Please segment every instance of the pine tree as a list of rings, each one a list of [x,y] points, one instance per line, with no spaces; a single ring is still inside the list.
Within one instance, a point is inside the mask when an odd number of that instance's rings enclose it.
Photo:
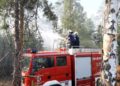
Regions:
[[[20,33],[19,26],[19,0],[15,0],[15,53],[14,62],[14,66],[13,79],[13,86],[21,86],[21,69],[20,64],[21,52],[20,39],[20,35],[19,31]]]
[[[74,15],[73,10],[74,0],[64,0],[64,14],[62,20],[62,24],[63,28],[67,30],[70,29],[72,30],[74,27]]]

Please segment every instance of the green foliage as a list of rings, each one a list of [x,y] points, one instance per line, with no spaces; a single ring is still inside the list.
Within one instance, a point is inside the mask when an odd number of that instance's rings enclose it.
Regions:
[[[31,10],[33,10],[37,4],[38,2],[39,4],[39,0],[24,0],[23,3],[26,9]]]
[[[92,34],[94,29],[94,25],[93,21],[89,18],[87,18],[86,13],[85,13],[83,8],[80,3],[81,2],[76,2],[73,0],[64,0],[64,14],[62,18],[62,27],[67,30],[72,29],[70,30],[77,31],[79,33],[81,46],[88,47],[94,47],[96,46],[91,37],[91,33]],[[74,6],[73,4],[74,2]]]
[[[4,23],[2,27],[2,29],[6,29],[5,30],[9,28],[9,25],[6,23]]]
[[[74,27],[74,18],[73,7],[72,3],[73,5],[73,0],[64,0],[64,14],[62,20],[62,22],[63,28],[68,30],[69,29],[73,29]]]
[[[52,4],[48,5],[48,1],[46,0],[44,0],[43,3],[43,10],[45,17],[46,15],[48,19],[51,20],[57,20],[57,16],[55,14],[52,10]]]
[[[6,5],[7,7],[7,0],[0,0],[0,9],[3,9]]]
[[[9,28],[9,24],[6,23],[6,20],[7,16],[4,16],[3,19],[2,29],[7,30]]]
[[[99,25],[97,28],[97,30],[93,32],[92,37],[93,40],[98,48],[102,48],[103,43],[103,39],[102,32],[103,26]]]
[[[12,61],[13,63],[13,58],[11,57],[15,57],[13,55],[14,47],[12,47],[13,45],[13,41],[11,39],[12,35],[11,37],[11,34],[7,34],[6,32],[2,34],[0,34],[0,50],[1,48],[0,53],[0,62],[1,66],[0,64],[0,71],[1,69],[0,74],[0,78],[2,79],[6,77],[9,78],[7,77],[11,76],[11,74],[13,71],[13,66]],[[9,54],[5,57],[4,56],[8,53]],[[3,57],[5,59],[1,60]]]
[[[24,2],[23,2],[26,9],[32,11],[30,10],[34,10],[34,8],[41,7],[43,10],[45,16],[50,20],[57,20],[57,16],[55,14],[52,10],[52,4],[48,4],[48,1],[46,0],[24,0]]]
[[[41,40],[43,39],[40,39],[36,38],[36,35],[34,31],[30,30],[29,31],[27,30],[25,31],[24,40],[24,49],[33,48],[37,49],[38,50],[42,50],[43,49],[42,47],[42,43]]]
[[[43,9],[44,14],[48,19],[54,21],[52,20],[56,20],[57,22],[57,17],[53,11],[52,10],[52,4],[48,4],[48,1],[46,0],[20,0],[25,10],[26,9],[27,11],[31,11],[32,14],[32,11],[34,16],[30,18],[32,18],[38,15],[35,10],[39,8],[40,6],[42,10]],[[5,30],[9,29],[9,26],[6,22],[7,18],[9,18],[11,14],[10,13],[7,17],[6,14],[7,14],[11,11],[15,12],[13,10],[14,5],[13,1],[15,0],[8,0],[10,1],[4,0],[0,0],[0,7],[7,8],[5,9],[4,9],[0,8],[1,9],[2,9],[1,12],[3,15],[1,15],[3,19],[3,23],[1,28]],[[30,33],[31,35],[26,37],[25,35],[25,39],[29,39],[28,40],[26,40],[30,42],[26,42],[24,47],[26,48],[30,47],[34,47],[35,48],[36,43],[38,44],[38,42],[41,42],[39,41],[43,39],[37,39],[36,37],[36,33],[33,32],[31,28],[31,33]],[[29,35],[28,31],[29,32],[28,30],[27,32],[25,33]],[[27,20],[26,22],[27,19],[24,21],[26,24]],[[25,14],[25,18],[27,18],[27,17]],[[39,43],[39,44],[41,47],[42,45]],[[29,27],[28,25],[27,30]],[[7,9],[9,8],[10,10]],[[35,28],[34,26],[33,28]],[[31,21],[32,23],[32,20]]]

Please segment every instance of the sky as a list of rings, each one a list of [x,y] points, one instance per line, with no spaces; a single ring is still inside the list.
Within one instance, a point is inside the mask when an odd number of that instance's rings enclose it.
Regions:
[[[102,5],[104,0],[80,0],[80,2],[84,8],[85,12],[87,12],[88,17],[90,17],[96,14],[100,8],[102,6],[104,5]],[[59,1],[60,0],[49,0],[53,2]]]
[[[87,13],[88,17],[90,17],[96,15],[96,14],[98,11],[103,5],[104,0],[80,0],[81,3],[84,8],[84,9]]]

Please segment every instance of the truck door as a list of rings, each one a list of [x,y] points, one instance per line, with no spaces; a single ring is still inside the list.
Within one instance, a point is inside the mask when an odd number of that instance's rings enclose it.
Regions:
[[[91,69],[91,57],[87,56],[81,57],[83,56],[79,56],[75,57],[75,82],[76,86],[91,86],[91,78],[92,74]]]
[[[32,72],[33,72],[35,76],[40,76],[41,77],[39,82],[41,83],[39,84],[42,84],[46,82],[47,81],[56,79],[55,78],[55,74],[54,70],[55,72],[54,60],[54,56],[45,56],[47,57],[43,56],[39,56],[41,57],[37,57],[33,58],[32,63]]]
[[[63,55],[65,56],[56,56],[56,72],[55,70],[56,74],[56,80],[60,81],[62,85],[63,86],[71,86],[71,64],[69,56]]]

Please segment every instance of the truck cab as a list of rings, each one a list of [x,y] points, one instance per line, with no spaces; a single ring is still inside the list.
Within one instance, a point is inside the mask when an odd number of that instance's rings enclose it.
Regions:
[[[101,63],[102,59],[101,58],[101,54],[97,52],[78,52],[74,55],[72,55],[65,51],[40,51],[42,52],[32,53],[27,53],[23,54],[22,67],[22,80],[23,86],[38,86],[42,85],[47,82],[49,81],[57,80],[63,86],[95,86],[95,80],[99,77],[100,73]]]

